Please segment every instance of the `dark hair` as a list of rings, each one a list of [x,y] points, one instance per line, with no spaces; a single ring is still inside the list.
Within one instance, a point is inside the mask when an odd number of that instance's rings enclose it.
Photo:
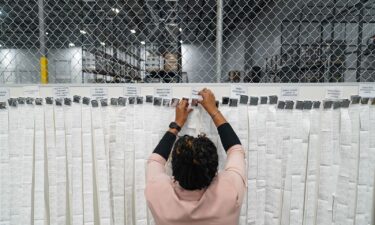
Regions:
[[[172,167],[174,179],[179,182],[179,185],[186,190],[196,190],[205,188],[209,186],[215,176],[216,176],[218,164],[218,156],[216,147],[212,141],[204,135],[200,135],[196,138],[188,135],[179,138],[175,144],[172,154]]]

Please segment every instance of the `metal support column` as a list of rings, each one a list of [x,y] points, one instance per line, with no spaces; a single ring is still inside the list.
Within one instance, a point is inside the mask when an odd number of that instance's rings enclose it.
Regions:
[[[222,41],[223,25],[223,0],[217,0],[217,20],[216,39],[216,58],[217,62],[216,67],[216,71],[217,83],[219,83],[221,82],[222,62],[222,45],[223,39]]]
[[[40,81],[43,85],[48,83],[48,62],[47,55],[46,40],[45,36],[46,34],[45,27],[44,8],[44,0],[38,0],[38,8],[39,28],[39,33],[40,51],[41,55],[40,62]]]

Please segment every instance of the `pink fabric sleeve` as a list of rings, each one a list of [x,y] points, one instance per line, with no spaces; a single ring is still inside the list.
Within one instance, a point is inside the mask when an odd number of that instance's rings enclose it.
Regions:
[[[156,153],[152,153],[149,158],[147,164],[146,177],[146,181],[147,183],[152,181],[154,180],[158,180],[163,177],[169,178],[169,177],[166,173],[165,167],[166,161],[162,156]]]
[[[238,194],[238,198],[239,202],[237,203],[241,204],[242,202],[243,197],[247,187],[245,156],[245,155],[244,151],[241,145],[233,145],[227,152],[227,159],[225,168],[225,172],[226,176],[230,178],[232,181]]]

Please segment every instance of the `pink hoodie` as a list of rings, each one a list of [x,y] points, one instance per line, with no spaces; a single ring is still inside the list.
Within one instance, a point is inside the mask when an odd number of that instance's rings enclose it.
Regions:
[[[225,170],[219,173],[214,179],[207,189],[193,191],[185,190],[181,187],[171,177],[166,174],[165,169],[166,160],[158,154],[153,153],[148,160],[146,185],[145,194],[148,206],[150,209],[157,225],[237,225],[239,220],[240,211],[243,197],[246,190],[246,178],[244,152],[241,145],[234,145],[227,152],[227,160]]]

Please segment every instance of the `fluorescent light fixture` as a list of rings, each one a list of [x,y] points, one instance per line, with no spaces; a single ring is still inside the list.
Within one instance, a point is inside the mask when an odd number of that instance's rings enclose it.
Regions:
[[[181,45],[183,42],[181,39],[180,41]]]
[[[116,8],[111,8],[111,10],[117,14],[120,12],[120,9]]]
[[[47,35],[49,35],[49,33],[47,32],[44,33]]]
[[[135,34],[137,32],[133,29],[129,31],[131,31],[131,33]]]
[[[103,46],[105,46],[105,42],[101,42],[99,43]]]
[[[69,43],[69,47],[75,47],[75,44],[73,43]]]
[[[80,33],[82,34],[86,34],[88,33],[84,30],[80,30]]]
[[[182,28],[179,28],[179,31],[182,32]]]
[[[143,41],[139,42],[143,45],[145,45],[145,41]]]
[[[175,23],[170,23],[167,25],[172,26],[177,26],[177,24]]]

